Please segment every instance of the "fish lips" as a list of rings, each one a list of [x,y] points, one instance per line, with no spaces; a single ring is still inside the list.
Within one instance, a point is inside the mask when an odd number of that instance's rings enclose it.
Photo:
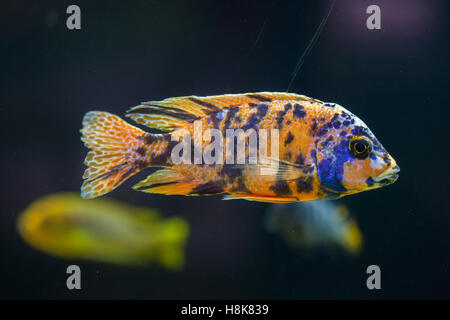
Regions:
[[[390,168],[385,171],[381,174],[376,177],[371,178],[367,179],[370,180],[367,182],[383,186],[388,185],[393,183],[398,179],[400,170],[400,167],[396,165],[396,166]]]

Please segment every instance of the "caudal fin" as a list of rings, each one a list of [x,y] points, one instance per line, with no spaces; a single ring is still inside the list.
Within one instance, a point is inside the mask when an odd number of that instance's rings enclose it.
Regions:
[[[137,173],[142,167],[142,155],[137,152],[140,148],[144,148],[144,142],[138,138],[146,134],[144,131],[129,124],[115,115],[106,112],[92,111],[86,114],[83,119],[83,127],[80,132],[82,133],[81,139],[90,150],[87,155],[84,164],[88,167],[85,171],[83,177],[84,181],[81,190],[81,196],[86,199],[98,197],[111,191],[121,184],[128,178]]]

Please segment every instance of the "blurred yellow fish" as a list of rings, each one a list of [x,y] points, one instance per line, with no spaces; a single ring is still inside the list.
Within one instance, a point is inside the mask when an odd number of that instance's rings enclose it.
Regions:
[[[352,254],[358,254],[362,251],[363,243],[363,238],[356,222],[350,215],[348,208],[343,205],[338,205],[332,201],[310,201],[312,202],[281,204],[273,204],[268,211],[267,222],[267,226],[269,230],[279,232],[287,243],[295,247],[304,249],[322,247],[331,247],[335,246],[340,247]]]
[[[177,217],[162,220],[157,211],[150,209],[133,206],[117,201],[108,199],[84,200],[76,193],[58,193],[46,196],[35,201],[19,216],[17,223],[19,233],[28,244],[39,250],[58,257],[70,259],[83,259],[106,262],[122,265],[137,266],[144,266],[155,260],[169,269],[180,269],[184,264],[184,247],[189,232],[189,228],[185,220]]]

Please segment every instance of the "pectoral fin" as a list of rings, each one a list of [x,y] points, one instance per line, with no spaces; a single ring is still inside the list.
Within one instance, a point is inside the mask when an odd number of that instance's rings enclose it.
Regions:
[[[268,180],[268,182],[276,180],[276,181],[287,182],[293,181],[306,176],[311,176],[314,170],[314,165],[301,165],[292,163],[284,160],[271,158],[264,158],[262,163],[254,164],[249,164],[241,165],[244,170],[245,168],[245,174],[248,176],[257,176],[260,181]]]

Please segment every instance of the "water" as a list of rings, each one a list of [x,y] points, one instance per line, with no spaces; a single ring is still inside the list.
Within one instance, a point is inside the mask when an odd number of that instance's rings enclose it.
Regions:
[[[81,30],[66,29],[66,4],[55,2],[40,4],[7,2],[3,5],[1,35],[0,111],[2,122],[2,217],[0,226],[1,278],[0,298],[153,298],[157,299],[180,298],[345,298],[449,298],[450,228],[448,185],[450,174],[448,163],[449,73],[449,3],[441,1],[380,1],[382,30],[367,30],[367,2],[338,1],[318,41],[305,61],[290,91],[343,105],[364,120],[402,168],[399,180],[391,186],[341,199],[356,216],[364,238],[364,252],[358,257],[321,254],[305,255],[288,247],[280,238],[265,229],[263,218],[267,204],[242,201],[221,201],[221,197],[171,197],[135,192],[129,188],[146,174],[131,178],[110,196],[133,204],[156,208],[167,216],[183,215],[191,225],[191,235],[187,245],[186,266],[182,272],[172,272],[156,265],[142,269],[127,268],[92,262],[56,259],[28,247],[17,234],[14,220],[31,201],[53,192],[79,190],[86,150],[79,141],[82,115],[89,110],[98,109],[121,115],[130,107],[144,101],[191,94],[202,95],[259,91],[285,91],[296,63],[329,8],[330,2],[236,1],[217,2],[207,1],[136,1],[131,5],[119,0],[102,3],[79,2],[82,14]],[[69,264],[78,264],[82,271],[82,290],[76,292],[66,289],[66,269]],[[366,268],[373,263],[381,267],[381,290],[368,291]]]

